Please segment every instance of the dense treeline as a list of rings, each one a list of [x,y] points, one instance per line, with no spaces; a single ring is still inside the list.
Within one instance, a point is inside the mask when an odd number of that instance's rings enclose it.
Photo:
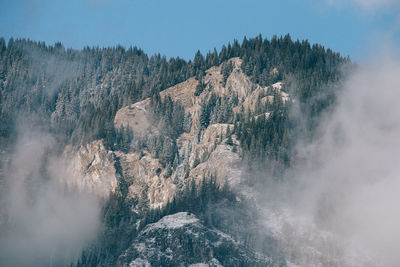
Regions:
[[[343,76],[343,66],[350,62],[348,58],[344,58],[330,49],[326,49],[322,46],[317,44],[312,45],[307,41],[292,41],[289,35],[279,38],[273,38],[269,41],[260,37],[248,40],[244,39],[242,46],[246,53],[241,56],[243,60],[242,68],[244,72],[252,78],[254,82],[264,85],[268,85],[284,79],[288,84],[287,88],[292,98],[299,100],[300,110],[305,118],[309,119],[309,124],[307,127],[313,128],[315,122],[314,119],[323,110],[334,102],[335,90],[334,86],[340,81]]]
[[[234,128],[233,132],[237,135],[244,153],[245,158],[251,163],[256,159],[264,166],[265,160],[272,161],[276,161],[287,167],[290,163],[290,150],[295,141],[294,131],[296,131],[294,122],[289,115],[289,108],[290,103],[284,103],[279,93],[274,92],[272,103],[267,102],[264,106],[260,105],[258,106],[261,111],[258,116],[257,113],[248,111],[238,115],[234,124]]]
[[[51,130],[65,138],[65,142],[84,143],[97,138],[105,138],[114,130],[112,121],[117,110],[123,106],[140,100],[195,75],[201,82],[205,70],[211,66],[218,65],[233,57],[241,57],[243,61],[242,68],[255,82],[266,85],[282,79],[295,80],[298,90],[290,92],[293,96],[298,96],[301,101],[303,110],[316,115],[326,104],[331,102],[332,94],[327,90],[320,90],[329,84],[337,81],[340,77],[339,65],[347,62],[340,55],[318,45],[311,46],[307,41],[293,41],[288,35],[284,37],[273,37],[270,41],[259,36],[248,41],[245,37],[241,45],[237,41],[222,47],[220,53],[215,50],[204,55],[197,52],[192,62],[177,58],[168,59],[159,55],[149,56],[137,47],[124,48],[120,46],[108,48],[87,47],[82,50],[65,49],[60,42],[53,45],[22,39],[11,39],[7,42],[0,37],[0,135],[4,137],[11,136],[18,118],[35,115],[40,123],[48,125]],[[222,70],[225,81],[233,67],[224,63]],[[200,83],[197,94],[204,89]],[[312,101],[324,97],[324,101]]]
[[[114,266],[118,258],[129,246],[137,236],[138,233],[145,228],[148,224],[156,222],[164,216],[183,211],[194,213],[205,225],[219,229],[231,234],[242,235],[247,237],[251,234],[244,231],[238,231],[239,227],[248,216],[256,216],[254,212],[250,214],[248,213],[252,211],[247,208],[245,203],[241,203],[237,201],[234,192],[230,190],[228,186],[219,186],[216,181],[215,177],[209,177],[202,180],[198,185],[193,180],[172,200],[165,207],[158,209],[150,209],[144,206],[142,215],[136,213],[130,208],[130,204],[125,201],[123,194],[112,194],[108,200],[103,210],[103,223],[105,228],[95,245],[86,249],[82,254],[80,258],[74,266]],[[223,216],[229,213],[229,217]]]
[[[49,125],[53,132],[61,134],[69,141],[76,143],[87,142],[96,138],[104,138],[112,126],[112,121],[117,110],[123,106],[140,100],[197,74],[213,64],[219,64],[223,59],[216,58],[211,60],[210,56],[216,54],[210,53],[207,60],[198,52],[193,61],[188,62],[179,58],[172,58],[168,60],[160,55],[148,56],[141,50],[136,47],[132,47],[127,50],[120,46],[109,48],[91,48],[87,47],[80,51],[71,49],[65,49],[59,42],[52,46],[48,46],[41,42],[35,42],[23,39],[18,41],[11,38],[7,44],[4,39],[0,37],[0,118],[1,122],[0,135],[5,136],[10,136],[14,128],[15,121],[20,117],[34,114],[40,119],[40,123]]]
[[[237,96],[227,97],[212,93],[201,105],[199,121],[199,136],[211,123],[231,123],[235,126],[226,133],[227,143],[233,145],[233,134],[239,140],[244,159],[250,162],[273,162],[280,171],[291,164],[293,144],[299,135],[311,135],[321,112],[330,107],[335,100],[335,83],[339,81],[342,75],[341,65],[347,63],[347,59],[319,45],[312,45],[307,41],[293,41],[288,35],[283,37],[273,37],[270,41],[259,36],[249,40],[245,38],[241,44],[237,41],[222,47],[218,53],[216,49],[204,55],[197,52],[192,60],[187,61],[179,58],[168,59],[159,55],[148,56],[141,49],[134,47],[126,49],[120,46],[108,48],[87,47],[82,50],[66,49],[59,43],[52,45],[23,39],[6,41],[0,37],[0,139],[14,137],[21,119],[26,119],[44,127],[60,138],[60,145],[71,143],[76,145],[102,138],[109,149],[127,152],[133,149],[141,150],[146,149],[167,169],[167,176],[180,164],[176,139],[181,134],[190,130],[193,120],[184,110],[181,104],[168,97],[161,99],[159,92],[191,77],[195,77],[199,82],[194,95],[199,95],[206,89],[203,80],[206,68],[222,64],[221,72],[224,86],[234,66],[226,60],[237,56],[243,59],[242,69],[254,82],[266,86],[284,80],[284,89],[297,102],[283,101],[279,92],[272,90],[267,94],[273,96],[272,102],[257,102],[255,111],[243,110],[235,115],[232,108],[242,101]],[[162,209],[150,210],[146,203],[131,203],[127,201],[125,190],[119,190],[108,199],[103,211],[104,230],[95,245],[84,251],[77,266],[114,266],[118,256],[129,246],[142,228],[166,215],[181,211],[192,211],[209,226],[219,228],[243,240],[251,247],[256,237],[241,229],[247,216],[255,216],[242,204],[237,202],[235,196],[229,189],[218,187],[214,178],[207,178],[201,184],[189,183],[175,199]],[[141,100],[150,96],[153,124],[162,125],[163,133],[143,138],[134,136],[130,128],[115,129],[113,121],[116,113],[121,107]],[[295,104],[304,120],[299,123],[290,113]],[[137,212],[131,210],[134,205],[140,207]]]

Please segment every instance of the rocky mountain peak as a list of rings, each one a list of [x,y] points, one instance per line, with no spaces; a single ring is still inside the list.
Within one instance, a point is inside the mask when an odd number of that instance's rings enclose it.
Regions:
[[[223,266],[267,266],[272,265],[271,260],[266,256],[252,252],[226,234],[216,229],[210,229],[203,225],[195,215],[185,212],[182,212],[166,216],[157,222],[149,225],[139,233],[138,237],[135,241],[118,259],[118,266],[154,266],[161,263],[165,266],[212,266],[216,267]]]
[[[229,105],[234,114],[249,110],[256,113],[258,105],[264,105],[266,101],[272,102],[275,95],[280,95],[283,102],[289,100],[289,95],[282,90],[282,81],[266,87],[253,83],[241,68],[242,62],[241,58],[232,58],[220,65],[209,68],[201,79],[191,78],[185,81],[160,92],[161,100],[169,98],[175,103],[179,103],[191,121],[188,130],[177,137],[176,142],[178,154],[176,165],[171,168],[166,168],[157,157],[145,148],[139,151],[115,152],[107,151],[99,140],[80,148],[72,161],[72,169],[82,174],[84,179],[75,183],[79,186],[97,188],[104,194],[107,190],[111,191],[116,187],[117,175],[115,166],[117,160],[121,168],[121,173],[129,187],[129,198],[147,202],[150,207],[161,207],[174,197],[175,193],[186,184],[193,179],[199,182],[205,177],[215,176],[220,186],[227,182],[231,185],[237,185],[241,183],[241,174],[240,161],[241,157],[240,144],[234,135],[230,136],[233,130],[233,123],[212,123],[202,130],[200,120],[202,109],[213,98],[218,97],[222,99],[221,105]],[[117,129],[123,127],[132,130],[134,138],[155,138],[164,134],[165,128],[161,122],[154,123],[151,99],[147,99],[122,108],[116,114],[114,124]],[[203,88],[200,93],[196,91],[201,82]],[[211,117],[219,114],[210,114]],[[264,114],[255,114],[259,116]]]

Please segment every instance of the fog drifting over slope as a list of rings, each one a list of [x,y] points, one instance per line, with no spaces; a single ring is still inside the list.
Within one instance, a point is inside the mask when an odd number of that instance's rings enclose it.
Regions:
[[[55,140],[48,134],[28,128],[24,128],[18,141],[14,152],[11,156],[11,163],[5,173],[5,187],[0,198],[2,208],[0,224],[0,262],[6,266],[41,266],[59,264],[63,265],[67,264],[76,257],[80,255],[82,249],[95,235],[100,223],[99,217],[100,203],[93,197],[85,193],[68,190],[60,183],[60,179],[66,179],[67,174],[63,172],[64,167],[62,162],[51,152]]]
[[[350,75],[338,97],[338,103],[333,112],[322,117],[322,122],[317,138],[310,144],[299,144],[298,149],[301,160],[291,175],[300,183],[289,190],[292,209],[303,216],[310,218],[322,229],[335,233],[362,249],[378,263],[389,266],[400,266],[400,256],[398,252],[400,239],[400,104],[400,59],[392,53],[382,53],[374,59],[363,63]]]
[[[33,129],[24,128],[18,141],[14,152],[11,156],[11,163],[5,173],[5,187],[0,198],[2,208],[0,226],[0,262],[6,266],[43,266],[49,264],[66,264],[80,254],[82,249],[95,235],[100,223],[99,217],[100,203],[93,197],[85,193],[68,190],[60,183],[60,179],[66,179],[67,174],[63,172],[64,167],[62,162],[51,152],[55,141],[49,134],[38,132]]]
[[[0,179],[0,266],[28,266],[67,265],[79,256],[83,248],[95,237],[100,225],[100,201],[88,193],[66,188],[64,184],[65,180],[71,178],[63,158],[55,150],[60,148],[55,138],[48,132],[49,125],[44,125],[48,119],[44,118],[34,108],[29,115],[14,114],[17,118],[16,144],[10,144],[11,151],[7,151],[6,156],[9,160]],[[59,91],[63,83],[79,76],[83,66],[78,62],[68,61],[59,56],[45,53],[28,46],[23,49],[30,57],[29,73],[37,76],[37,69],[42,68],[47,81],[43,86],[44,93],[51,97]],[[26,90],[26,84],[17,84],[14,89],[24,94]]]

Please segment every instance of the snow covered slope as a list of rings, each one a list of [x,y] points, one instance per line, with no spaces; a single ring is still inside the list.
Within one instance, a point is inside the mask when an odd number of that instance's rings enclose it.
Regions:
[[[273,266],[271,259],[267,257],[247,249],[241,244],[233,239],[228,235],[218,230],[204,226],[195,215],[184,212],[180,212],[164,217],[155,223],[149,225],[141,231],[135,241],[118,260],[118,266],[226,266]]]

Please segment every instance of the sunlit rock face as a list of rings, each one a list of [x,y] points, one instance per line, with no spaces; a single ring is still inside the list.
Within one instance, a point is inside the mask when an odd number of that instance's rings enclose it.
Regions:
[[[247,110],[256,111],[256,104],[264,104],[268,101],[272,102],[274,97],[274,92],[281,96],[283,102],[287,101],[291,98],[288,93],[283,91],[283,82],[279,82],[272,85],[264,87],[254,83],[251,80],[241,69],[242,60],[239,58],[233,58],[218,66],[214,66],[207,70],[203,80],[205,87],[202,93],[197,96],[195,95],[196,87],[199,82],[193,77],[185,81],[160,92],[161,99],[168,96],[174,101],[179,103],[184,107],[185,111],[191,115],[193,122],[192,121],[191,133],[198,132],[198,122],[201,104],[209,100],[212,94],[227,98],[232,100],[237,98],[239,102],[233,101],[229,103],[236,114]],[[149,98],[120,109],[117,113],[114,121],[116,129],[122,126],[130,126],[135,134],[142,135],[159,133],[160,129],[151,124],[151,116],[149,106]],[[232,64],[232,71],[224,83],[221,71],[223,64]]]
[[[193,179],[199,181],[205,177],[215,176],[219,184],[229,183],[231,185],[236,185],[240,183],[242,178],[242,171],[240,166],[241,154],[239,141],[232,135],[232,142],[227,142],[227,132],[233,132],[233,124],[221,123],[210,124],[206,129],[199,129],[199,119],[202,104],[207,103],[212,94],[223,97],[227,100],[234,113],[241,113],[245,110],[256,112],[257,105],[264,104],[268,101],[272,102],[275,95],[281,95],[283,103],[289,100],[289,95],[283,91],[281,82],[265,87],[260,86],[252,82],[250,78],[244,74],[241,68],[242,60],[238,58],[233,58],[224,64],[231,64],[232,71],[225,81],[221,72],[223,64],[208,69],[203,79],[204,89],[198,96],[194,93],[199,82],[193,77],[184,82],[178,84],[165,90],[160,93],[161,98],[169,97],[175,102],[179,102],[183,107],[186,113],[190,114],[191,124],[187,132],[180,135],[176,140],[179,156],[179,162],[169,174],[151,154],[146,151],[139,153],[132,152],[127,154],[120,152],[116,153],[120,159],[123,172],[130,182],[129,196],[139,198],[147,197],[151,207],[160,207],[173,197],[177,189],[182,188],[187,182]],[[163,134],[163,126],[153,124],[149,98],[141,101],[121,109],[117,112],[114,122],[116,128],[129,126],[136,137],[148,137]],[[262,116],[268,118],[269,114],[256,114],[255,117]],[[215,117],[218,114],[210,114]]]
[[[84,146],[82,146],[76,151],[71,151],[68,146],[64,152],[64,159],[67,165],[67,172],[70,174],[63,178],[63,181],[69,186],[77,187],[81,190],[86,190],[94,193],[100,196],[106,197],[109,193],[114,191],[117,186],[117,174],[115,166],[115,156],[113,152],[107,150],[101,140],[97,140]]]
[[[104,196],[116,189],[119,177],[128,185],[128,198],[134,199],[138,202],[146,202],[150,208],[162,207],[175,196],[176,192],[194,179],[198,184],[203,178],[214,177],[220,185],[227,183],[234,187],[242,182],[241,155],[240,144],[234,135],[228,143],[227,133],[233,131],[233,124],[223,123],[212,123],[205,129],[199,129],[199,119],[201,111],[201,105],[208,102],[212,94],[223,97],[232,108],[233,113],[241,113],[246,110],[256,111],[258,105],[273,101],[274,95],[281,95],[283,102],[289,100],[289,95],[283,91],[281,82],[265,87],[255,84],[241,69],[242,60],[238,58],[233,58],[219,66],[214,66],[207,70],[203,79],[204,89],[198,96],[194,93],[199,82],[194,77],[160,92],[161,98],[169,97],[175,102],[179,102],[191,119],[188,129],[176,139],[178,150],[178,160],[172,170],[166,168],[145,148],[140,151],[108,151],[101,140],[95,141],[73,152],[67,149],[65,153],[70,164],[70,168],[76,178],[66,183],[94,191]],[[115,116],[114,122],[115,128],[128,127],[132,130],[134,138],[150,138],[163,134],[163,125],[154,124],[149,99],[141,101],[120,109]],[[232,68],[230,75],[224,80],[222,73],[223,64],[230,64]],[[269,114],[256,114],[255,117],[262,116],[268,118]]]
[[[154,158],[150,154],[145,152],[141,153],[124,153],[119,151],[115,153],[118,156],[125,182],[129,185],[128,190],[128,198],[135,199],[141,201],[148,201],[150,207],[152,208],[161,207],[174,197],[176,190],[176,186],[170,178],[166,178],[165,175],[166,171],[159,162],[159,160]]]

